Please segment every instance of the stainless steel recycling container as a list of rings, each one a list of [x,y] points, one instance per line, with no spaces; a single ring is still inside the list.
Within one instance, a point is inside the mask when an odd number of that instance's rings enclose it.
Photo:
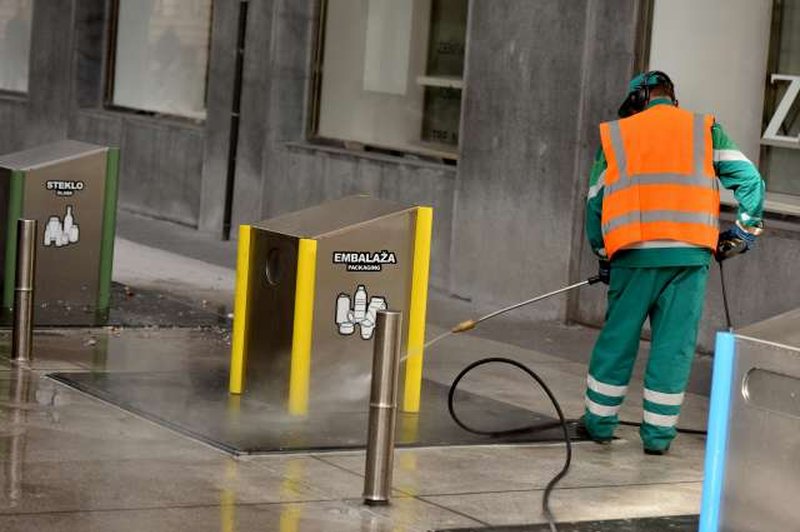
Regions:
[[[83,325],[102,324],[107,318],[110,302],[111,273],[116,219],[117,185],[119,149],[65,140],[15,153],[0,156],[0,219],[6,220],[6,229],[0,233],[0,264],[3,270],[2,291],[4,320],[9,322],[13,304],[15,269],[17,219],[25,218],[38,220],[34,321],[37,325]]]
[[[400,382],[404,387],[403,410],[418,411],[432,221],[432,209],[359,196],[334,201],[240,228],[230,387],[231,393],[259,393],[273,402],[285,403],[290,413],[306,414],[313,406],[361,401],[368,395],[376,311],[387,309],[399,311],[408,317],[402,334],[403,356],[408,355]]]

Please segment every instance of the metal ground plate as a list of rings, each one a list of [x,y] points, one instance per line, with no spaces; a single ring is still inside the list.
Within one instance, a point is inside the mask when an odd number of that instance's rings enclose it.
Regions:
[[[227,393],[227,371],[222,368],[211,373],[205,368],[196,372],[99,373],[95,372],[50,374],[51,378],[187,435],[236,455],[285,452],[320,451],[364,448],[366,439],[368,400],[320,404],[305,416],[293,416],[287,413],[286,407],[250,394],[232,396]],[[499,438],[474,435],[463,430],[452,421],[447,410],[447,386],[426,379],[423,384],[422,407],[420,414],[399,414],[397,424],[397,441],[399,446],[423,446],[468,445],[549,441],[560,441],[562,437],[559,427],[533,434],[517,434]],[[480,429],[495,430],[551,421],[551,418],[509,404],[466,392],[457,392],[457,409],[467,422],[482,423]]]

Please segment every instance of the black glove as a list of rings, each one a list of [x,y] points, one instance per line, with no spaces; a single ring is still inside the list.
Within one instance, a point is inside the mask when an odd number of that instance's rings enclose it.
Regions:
[[[610,261],[604,259],[600,259],[598,265],[598,276],[600,281],[607,285],[609,284],[611,272]]]
[[[734,224],[733,226],[720,234],[715,255],[716,260],[719,262],[740,254],[745,253],[755,246],[756,236],[742,229],[738,224]]]

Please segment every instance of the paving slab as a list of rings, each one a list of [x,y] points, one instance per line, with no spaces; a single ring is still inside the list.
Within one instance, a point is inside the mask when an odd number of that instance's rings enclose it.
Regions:
[[[402,449],[397,452],[394,480],[397,488],[414,495],[451,495],[487,492],[542,490],[562,466],[565,454],[564,445],[547,445],[480,446],[459,449],[457,453],[450,449]],[[568,475],[558,486],[564,488],[634,486],[649,484],[696,482],[702,481],[702,471],[697,468],[704,455],[704,439],[696,436],[682,437],[672,453],[655,459],[643,454],[638,437],[633,429],[625,428],[620,431],[622,438],[609,445],[597,445],[589,441],[573,445],[573,464]],[[320,459],[363,476],[364,453],[331,453],[319,456]]]
[[[207,447],[176,435],[152,423],[146,422],[119,409],[107,405],[63,386],[34,372],[24,371],[0,372],[0,450],[0,461],[27,464],[41,462],[126,460],[157,457],[165,459],[190,460],[205,458],[212,454]],[[10,453],[13,448],[17,453]]]
[[[702,482],[688,482],[609,487],[585,487],[573,489],[556,489],[551,496],[551,508],[559,522],[588,521],[694,514],[699,513]],[[541,508],[543,492],[539,491],[464,494],[422,497],[427,501],[481,520],[495,526],[538,524],[547,522]]]
[[[617,520],[576,522],[570,523],[562,523],[558,524],[560,532],[696,532],[699,525],[699,518],[695,514],[685,516],[670,516],[658,518],[625,519]],[[475,528],[449,529],[445,532],[548,532],[552,529],[548,525],[523,525],[519,526],[485,527]]]
[[[334,501],[248,505],[240,503],[231,497],[214,506],[201,506],[72,512],[54,512],[0,516],[0,523],[4,532],[58,532],[69,531],[92,532],[233,532],[238,531],[305,532],[428,532],[434,528],[449,528],[479,525],[477,521],[420,500],[408,498],[398,500],[390,507],[364,507],[358,499]]]

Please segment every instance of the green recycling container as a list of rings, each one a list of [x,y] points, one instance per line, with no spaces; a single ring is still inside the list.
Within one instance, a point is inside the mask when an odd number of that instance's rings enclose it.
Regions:
[[[70,140],[65,140],[19,152],[0,156],[0,221],[5,222],[5,230],[0,232],[0,265],[2,269],[2,311],[4,322],[10,320],[13,306],[16,258],[16,241],[17,221],[20,217],[38,220],[34,320],[35,325],[98,325],[106,322],[109,312],[118,183],[119,149]]]

